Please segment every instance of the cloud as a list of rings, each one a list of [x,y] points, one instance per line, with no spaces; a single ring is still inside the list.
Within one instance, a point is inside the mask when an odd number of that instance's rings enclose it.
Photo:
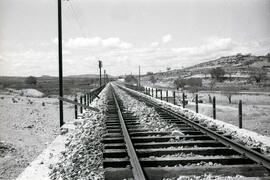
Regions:
[[[171,41],[172,41],[172,36],[170,34],[166,34],[168,35],[164,35],[162,38],[162,42],[164,43],[167,43]]]
[[[4,61],[4,57],[0,54],[0,61]]]
[[[230,51],[234,49],[235,46],[238,45],[229,38],[223,38],[219,39],[215,38],[210,38],[212,39],[208,39],[206,43],[202,45],[198,46],[189,47],[175,48],[172,49],[173,52],[180,53],[183,55],[190,56],[199,56],[210,55],[213,53]]]
[[[150,45],[150,47],[155,47],[159,46],[159,42],[152,42]]]
[[[128,49],[132,47],[132,44],[130,43],[125,42],[121,40],[117,37],[112,37],[104,39],[103,39],[99,37],[88,38],[82,37],[76,37],[78,38],[73,38],[69,39],[66,43],[64,43],[67,48],[75,49],[80,48],[115,48],[124,49]]]
[[[86,38],[82,37],[78,37],[76,38],[72,38],[68,40],[65,44],[66,47],[71,48],[77,48],[92,47],[96,47],[100,45],[101,43],[101,39],[100,37]]]
[[[229,37],[215,38],[208,38],[201,44],[195,46],[173,47],[163,47],[161,42],[154,42],[148,45],[140,46],[134,46],[119,39],[120,38],[75,38],[69,42],[70,48],[65,47],[63,50],[64,75],[93,73],[98,73],[98,69],[97,60],[103,60],[104,68],[110,74],[117,75],[121,74],[138,73],[138,66],[140,65],[143,73],[150,71],[156,72],[160,70],[164,71],[168,66],[174,69],[189,66],[218,58],[222,56],[227,56],[239,53],[250,53],[258,55],[263,55],[270,51],[270,39],[254,41],[238,41],[234,40]],[[10,75],[41,75],[45,74],[56,75],[58,74],[58,50],[54,48],[52,49],[29,49],[11,52],[5,52],[1,54],[0,59],[4,57],[4,61],[0,61],[0,67],[6,67],[1,69],[1,74]],[[69,40],[64,41],[64,45],[67,45]],[[76,47],[91,47],[89,48],[74,48]],[[94,46],[93,50],[90,49]]]
[[[113,38],[108,38],[101,41],[103,47],[116,48],[127,49],[133,46],[132,45],[132,44],[125,42],[121,41],[119,38],[111,37]]]

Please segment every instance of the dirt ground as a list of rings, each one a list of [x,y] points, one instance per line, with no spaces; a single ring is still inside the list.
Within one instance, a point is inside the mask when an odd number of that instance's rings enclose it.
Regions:
[[[58,100],[55,98],[42,98],[24,97],[6,92],[0,90],[0,179],[14,179],[28,166],[30,162],[40,154],[46,147],[59,133],[59,119]],[[64,116],[65,122],[70,121],[74,119],[74,109],[73,105],[65,104],[64,102]]]

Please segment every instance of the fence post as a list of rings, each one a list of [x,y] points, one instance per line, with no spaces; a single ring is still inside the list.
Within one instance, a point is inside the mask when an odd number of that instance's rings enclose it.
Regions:
[[[162,90],[161,88],[160,92],[161,98],[160,96],[161,101],[163,97],[162,96]]]
[[[154,97],[154,91],[152,87],[152,97]]]
[[[196,113],[200,112],[199,111],[198,106],[198,95],[197,93],[195,98],[196,106]]]
[[[87,92],[86,94],[86,104],[88,107],[89,103],[89,96]]]
[[[175,91],[173,91],[173,102],[175,106],[176,102],[176,100],[175,97],[176,99],[175,95]]]
[[[166,100],[168,103],[168,90],[166,90]]]
[[[86,100],[86,94],[84,94],[84,105],[88,105],[86,103],[87,98]],[[86,109],[86,108],[85,107],[85,109]]]
[[[76,104],[75,107],[75,119],[78,119],[78,108]],[[77,102],[78,102],[77,97],[76,95],[74,101]]]
[[[83,98],[84,97],[80,96],[80,103],[83,104]],[[81,106],[80,108],[80,113],[84,112],[83,111],[83,108]]]
[[[213,119],[216,119],[216,99],[214,95],[213,100]]]
[[[239,128],[242,128],[242,100],[239,100]]]
[[[184,109],[185,107],[185,93],[182,93],[182,105]]]

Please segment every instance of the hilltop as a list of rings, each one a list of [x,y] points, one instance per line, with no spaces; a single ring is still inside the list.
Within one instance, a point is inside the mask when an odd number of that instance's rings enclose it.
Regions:
[[[174,80],[180,77],[185,79],[192,78],[198,78],[203,79],[203,84],[207,86],[207,84],[211,78],[210,71],[211,69],[219,67],[225,70],[224,78],[230,79],[230,82],[239,83],[247,85],[248,84],[252,84],[250,81],[250,74],[257,71],[262,71],[262,70],[267,72],[267,76],[268,82],[270,79],[270,53],[265,56],[257,56],[249,54],[246,55],[238,54],[231,56],[221,57],[217,59],[197,64],[196,65],[181,69],[176,69],[164,72],[155,73],[154,76],[158,81],[157,85],[163,86],[162,84],[166,83],[164,86],[168,86],[172,87]],[[143,81],[149,81],[149,75],[142,77]]]

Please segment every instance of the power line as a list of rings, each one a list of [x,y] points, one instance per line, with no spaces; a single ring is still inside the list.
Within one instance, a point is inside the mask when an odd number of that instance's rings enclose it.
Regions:
[[[70,1],[72,0],[68,1],[70,5],[70,8],[72,12],[72,14],[76,22],[77,23],[82,35],[82,36],[86,38],[87,37],[86,34],[85,34],[81,24],[79,20],[79,18],[76,12],[74,7],[73,6],[72,1]]]

